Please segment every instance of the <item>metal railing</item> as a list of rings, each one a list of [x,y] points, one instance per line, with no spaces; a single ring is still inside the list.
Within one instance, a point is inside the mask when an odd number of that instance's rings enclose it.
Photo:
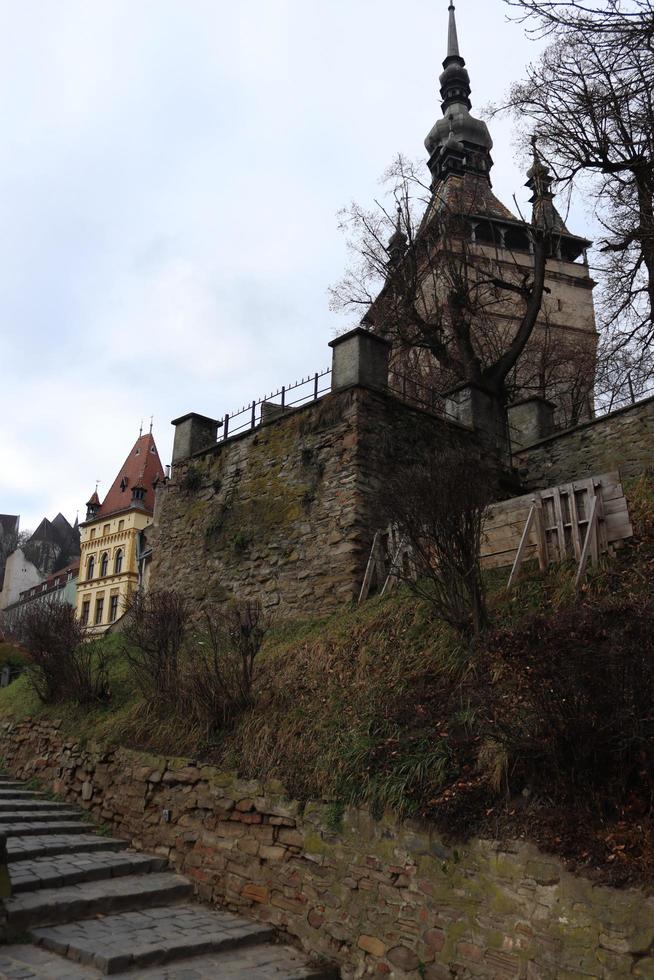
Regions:
[[[291,409],[317,400],[331,389],[331,378],[331,367],[321,372],[317,372],[292,384],[284,386],[274,392],[246,405],[238,411],[226,414],[222,420],[222,428],[219,435],[219,441],[222,441],[258,427],[261,423],[279,416]]]

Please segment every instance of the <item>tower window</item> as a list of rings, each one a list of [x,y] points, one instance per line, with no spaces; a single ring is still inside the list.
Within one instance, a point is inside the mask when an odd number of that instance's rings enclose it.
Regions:
[[[118,616],[118,609],[119,595],[112,595],[110,601],[109,621],[114,623]]]

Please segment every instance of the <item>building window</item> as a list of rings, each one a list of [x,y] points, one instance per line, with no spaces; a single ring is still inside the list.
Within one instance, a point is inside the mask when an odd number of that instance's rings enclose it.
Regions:
[[[90,531],[90,538],[92,541],[95,537],[96,533],[96,529],[94,528],[93,527]]]
[[[90,608],[90,600],[86,600],[82,603],[81,616],[81,621],[82,625],[87,625],[89,620]]]
[[[88,560],[87,565],[87,580],[91,580],[94,576],[94,572],[95,560],[93,555],[91,555]]]
[[[118,531],[122,531],[124,528],[124,520],[120,519],[118,523]]]
[[[113,623],[117,619],[118,615],[118,609],[119,595],[112,595],[110,601],[110,608],[109,621]]]
[[[108,535],[110,532],[110,524],[106,524],[103,528],[103,535]]]
[[[115,555],[114,570],[115,574],[119,574],[122,570],[123,558],[123,553],[122,549],[118,549]]]
[[[105,577],[108,573],[108,566],[109,562],[108,553],[104,552],[101,558],[100,567],[100,577]]]
[[[98,625],[102,623],[104,601],[104,597],[100,597],[96,600],[95,615],[95,625]]]

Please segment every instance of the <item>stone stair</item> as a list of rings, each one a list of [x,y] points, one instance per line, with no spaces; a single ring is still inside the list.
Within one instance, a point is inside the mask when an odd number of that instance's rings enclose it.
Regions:
[[[28,977],[40,980],[55,978],[90,978],[105,975],[146,978],[233,978],[237,980],[325,980],[339,976],[331,966],[312,966],[298,951],[275,944],[273,928],[193,903],[191,881],[169,870],[164,859],[129,850],[125,842],[91,833],[92,828],[73,807],[48,800],[19,782],[0,776],[0,833],[6,835],[12,897],[5,903],[8,925],[13,935],[28,933],[36,945],[12,944],[0,948],[0,980]]]

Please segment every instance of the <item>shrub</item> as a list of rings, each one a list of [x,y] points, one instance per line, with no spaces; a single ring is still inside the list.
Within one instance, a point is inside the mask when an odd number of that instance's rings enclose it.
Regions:
[[[269,626],[269,619],[258,599],[232,603],[226,610],[206,614],[206,632],[189,651],[189,669],[185,686],[188,712],[209,731],[229,723],[250,704],[255,662]]]
[[[74,608],[66,603],[52,602],[33,604],[26,611],[21,622],[21,636],[29,656],[27,671],[29,679],[40,700],[48,704],[72,699],[84,704],[104,700],[108,695],[106,660],[93,644],[84,643],[84,628],[76,618]]]
[[[143,594],[137,593],[128,605],[123,633],[125,655],[132,668],[138,686],[148,701],[165,707],[173,707],[178,704],[180,693],[180,675],[182,651],[187,639],[190,617],[189,607],[184,597],[174,590],[156,590]]]
[[[487,615],[480,565],[480,553],[484,514],[494,495],[494,474],[481,460],[463,449],[435,450],[424,458],[397,469],[386,481],[382,501],[384,514],[410,549],[410,575],[403,569],[396,570],[414,592],[427,600],[440,618],[453,627],[463,636],[478,635],[486,627]]]
[[[654,801],[654,610],[645,603],[598,609],[580,607],[559,611],[556,616],[537,616],[517,627],[496,632],[491,641],[491,656],[497,685],[489,725],[491,737],[499,751],[505,756],[513,790],[523,784],[561,800],[573,800],[582,794],[603,809],[621,809],[632,795]]]

